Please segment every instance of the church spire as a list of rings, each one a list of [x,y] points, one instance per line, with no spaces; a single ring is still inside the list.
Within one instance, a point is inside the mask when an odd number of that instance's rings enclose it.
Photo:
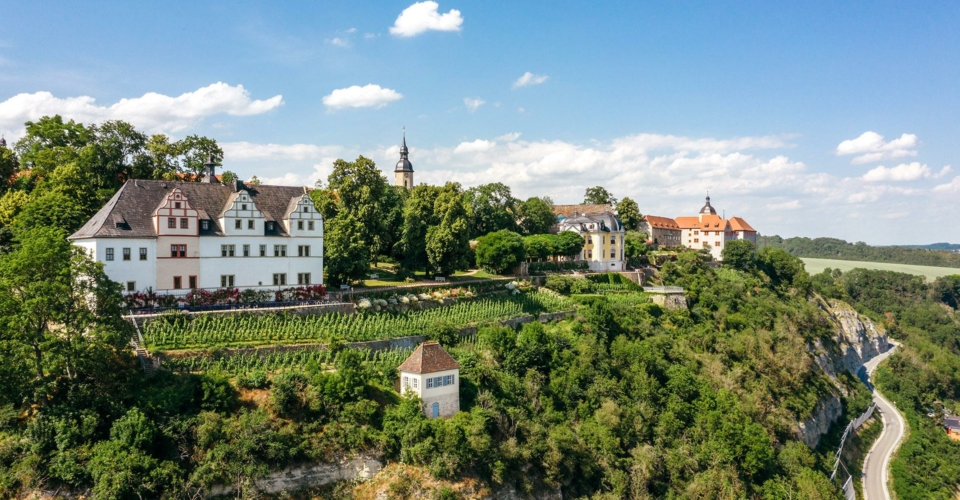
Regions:
[[[402,144],[400,150],[400,159],[397,163],[395,169],[395,184],[409,189],[413,189],[413,167],[408,157],[409,153],[405,138],[405,128],[404,126]]]

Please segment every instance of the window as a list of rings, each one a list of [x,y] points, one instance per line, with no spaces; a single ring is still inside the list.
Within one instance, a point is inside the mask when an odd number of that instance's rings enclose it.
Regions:
[[[186,258],[186,245],[171,245],[171,258]]]
[[[429,389],[434,387],[434,378],[427,378],[426,381],[426,388]]]
[[[236,219],[235,222],[235,229],[242,229],[242,220],[240,219]]]
[[[174,206],[175,206],[176,209],[180,209],[182,206],[181,202],[175,202]]]
[[[129,248],[123,248],[122,251],[123,260],[126,261],[130,261],[131,259],[131,249]]]
[[[221,245],[221,257],[235,257],[235,245]]]
[[[280,273],[278,274],[273,274],[273,282],[274,286],[279,286],[286,285],[286,274]]]
[[[311,278],[311,274],[309,273],[298,273],[298,285],[310,285]]]
[[[693,233],[694,235],[698,235],[699,233],[699,231],[698,230],[694,230]]]
[[[205,220],[204,220],[202,221],[201,222],[201,229],[204,230],[209,230],[209,221]]]
[[[248,205],[244,203],[245,204],[241,204],[241,210],[242,210],[246,211],[248,206]]]
[[[252,230],[255,229],[255,222],[253,219],[249,219],[251,220],[248,220],[248,229]]]
[[[189,227],[188,218],[181,218],[180,221],[180,228],[184,229],[188,229]]]
[[[613,250],[610,251],[610,257],[611,259],[615,259],[616,257],[616,250],[611,249]]]
[[[177,276],[173,277],[173,288],[176,289],[181,289],[182,287],[182,279],[180,276]]]
[[[286,252],[287,248],[286,245],[274,245],[274,256],[277,257],[286,257]]]
[[[694,243],[699,243],[699,239],[697,238],[695,238],[694,241]]]
[[[314,222],[312,221],[308,221],[308,230],[313,231],[315,228]]]
[[[130,281],[126,282],[126,291],[128,292],[132,292],[136,291],[136,282],[134,281]]]
[[[234,287],[234,275],[221,275],[221,288]]]
[[[417,378],[413,378],[412,381],[413,388],[418,388],[418,380]]]
[[[611,235],[610,239],[610,243],[613,244],[617,243],[616,242],[616,237],[615,235]]]
[[[453,385],[455,380],[455,376],[453,375],[446,375],[444,378],[444,385]]]
[[[587,257],[588,259],[592,259],[592,250],[588,250],[587,253]]]
[[[404,387],[408,387],[410,386],[409,377],[405,376],[403,378],[403,385]]]
[[[310,211],[309,208],[309,206],[304,206],[303,208],[303,212],[306,213]]]
[[[197,276],[189,276],[188,281],[189,279],[189,288],[192,289],[196,289],[197,287]]]
[[[265,257],[266,255],[267,249],[267,245],[260,245],[259,247],[259,251],[260,257]]]
[[[250,255],[250,246],[249,244],[245,244],[244,246],[243,244],[243,256],[245,257],[249,257]]]
[[[144,261],[148,260],[147,255],[147,248],[143,247],[142,247],[140,248],[139,249],[139,260]]]
[[[309,257],[310,255],[310,246],[308,245],[302,245],[298,246],[298,256],[301,257]]]
[[[269,231],[273,231],[274,229],[274,223],[272,222],[267,222],[267,230]]]
[[[297,229],[299,230],[303,230],[304,228],[304,221],[300,220],[302,221],[298,221],[297,225]]]
[[[168,228],[176,228],[176,218],[168,218]]]
[[[114,249],[112,248],[106,248],[106,253],[105,260],[108,261],[113,261],[114,259]]]

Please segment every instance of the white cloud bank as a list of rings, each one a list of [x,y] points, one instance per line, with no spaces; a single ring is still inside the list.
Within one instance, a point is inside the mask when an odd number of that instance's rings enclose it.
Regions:
[[[939,178],[950,172],[951,166],[944,166],[939,173],[933,174],[930,168],[925,164],[921,164],[918,162],[914,162],[907,164],[901,164],[895,167],[888,168],[884,166],[879,166],[867,172],[862,178],[869,182],[894,181],[911,181],[928,178]]]
[[[417,2],[403,10],[389,30],[391,34],[401,37],[412,37],[431,30],[436,31],[458,32],[462,30],[463,18],[459,10],[453,9],[443,15],[438,12],[439,6],[437,2],[429,1]]]
[[[15,135],[23,135],[23,122],[57,114],[87,124],[107,120],[124,120],[148,132],[177,132],[187,129],[206,117],[221,114],[236,116],[260,115],[283,105],[282,95],[277,95],[265,100],[254,100],[242,85],[233,86],[220,82],[175,97],[151,92],[135,98],[125,98],[109,106],[98,105],[94,97],[86,96],[59,98],[48,92],[24,93],[16,95],[0,103],[0,129],[13,131]]]
[[[366,107],[381,108],[392,102],[403,98],[402,94],[392,89],[384,88],[374,84],[369,84],[362,87],[356,85],[346,88],[334,90],[331,94],[323,97],[322,101],[325,106],[332,110],[347,108],[357,108]]]
[[[885,141],[882,135],[868,130],[855,139],[842,141],[837,147],[836,154],[841,156],[856,155],[851,161],[852,164],[862,164],[885,160],[916,156],[917,152],[915,149],[918,143],[917,135],[904,133],[899,138],[889,141]]]
[[[513,83],[512,88],[516,89],[522,87],[541,84],[547,81],[549,77],[546,75],[540,75],[534,74],[528,71],[526,72],[519,78]]]
[[[474,112],[481,106],[487,102],[479,97],[477,98],[464,98],[464,103],[470,113]]]

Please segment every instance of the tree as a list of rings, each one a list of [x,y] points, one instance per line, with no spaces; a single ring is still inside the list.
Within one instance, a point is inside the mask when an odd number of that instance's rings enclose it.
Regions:
[[[932,285],[932,292],[934,299],[955,309],[960,308],[960,275],[954,274],[937,278]]]
[[[351,281],[365,278],[369,271],[370,259],[370,247],[364,238],[364,233],[358,220],[349,211],[342,211],[333,220],[329,221],[325,230],[325,263],[327,278],[331,284],[337,285]]]
[[[116,358],[130,338],[128,327],[122,320],[120,286],[105,276],[101,264],[93,262],[84,251],[71,245],[62,230],[49,227],[35,227],[18,234],[16,249],[0,257],[0,340],[15,349],[23,351],[30,361],[32,375],[30,401],[45,403],[55,386],[70,386],[58,383],[59,379],[71,380],[86,374],[86,367],[96,365],[109,358]]]
[[[586,189],[583,204],[615,205],[618,200],[602,186],[594,186]]]
[[[556,255],[568,257],[571,257],[581,253],[585,242],[584,238],[578,233],[571,231],[562,231],[557,235],[554,247]]]
[[[502,183],[491,183],[478,186],[466,191],[466,200],[470,207],[473,221],[470,237],[474,238],[501,230],[517,231],[518,201],[511,194],[510,188]]]
[[[387,252],[396,238],[393,234],[395,229],[388,225],[390,212],[392,208],[389,204],[397,200],[389,195],[390,185],[372,160],[359,155],[355,161],[349,162],[339,159],[334,162],[334,168],[328,179],[328,187],[337,194],[339,212],[349,212],[358,224],[357,229],[370,247],[368,254],[375,264],[378,256]]]
[[[420,184],[412,189],[405,203],[403,213],[403,228],[400,244],[403,256],[403,267],[410,271],[429,268],[429,261],[426,250],[426,240],[428,228],[435,224],[434,217],[434,206],[438,197],[444,188],[424,184]]]
[[[507,230],[501,230],[486,235],[479,238],[476,249],[477,265],[496,274],[502,274],[513,269],[523,261],[525,257],[524,239],[518,234]]]
[[[642,217],[636,202],[628,197],[624,197],[616,206],[618,217],[625,228],[629,231],[634,231],[638,229],[640,221]]]
[[[523,238],[526,258],[537,261],[546,260],[549,256],[556,255],[555,244],[557,239],[557,235],[547,234],[535,234]]]
[[[640,267],[641,263],[641,257],[647,254],[648,248],[646,245],[647,235],[644,233],[636,231],[628,231],[625,236],[624,245],[624,254],[629,266],[634,267]]]
[[[6,192],[19,168],[19,160],[13,151],[6,147],[0,147],[0,197]]]
[[[23,208],[29,201],[29,196],[24,190],[10,190],[0,197],[0,226],[10,226]]]
[[[13,230],[18,233],[29,231],[30,229],[48,227],[62,230],[66,234],[70,234],[81,228],[90,216],[90,211],[81,205],[78,200],[60,191],[50,191],[45,193],[36,195],[29,200],[22,208],[12,225]]]
[[[469,252],[469,215],[467,210],[465,197],[458,183],[448,183],[437,198],[434,204],[434,216],[437,221],[437,225],[429,227],[426,234],[426,252],[431,271],[440,275],[448,275],[459,269],[464,269],[467,265],[467,256]]]
[[[519,206],[519,215],[520,225],[524,233],[528,235],[548,233],[553,225],[557,223],[557,216],[553,213],[552,202],[547,198],[531,197]]]
[[[770,278],[773,284],[781,292],[785,292],[791,287],[797,289],[802,296],[806,296],[811,285],[810,278],[804,268],[803,262],[798,258],[791,255],[784,250],[777,248],[765,247],[758,252],[757,259],[758,268]]]
[[[222,165],[224,153],[215,140],[204,136],[190,135],[175,144],[178,157],[181,157],[180,164],[180,171],[188,174],[192,174],[192,178],[196,181],[201,181],[206,172],[205,163],[211,158],[216,166]]]
[[[754,243],[748,240],[736,240],[726,243],[722,251],[722,258],[724,266],[748,272],[756,268],[756,249]]]
[[[233,185],[239,178],[237,174],[229,170],[226,170],[222,172],[220,180],[222,184],[227,185]]]

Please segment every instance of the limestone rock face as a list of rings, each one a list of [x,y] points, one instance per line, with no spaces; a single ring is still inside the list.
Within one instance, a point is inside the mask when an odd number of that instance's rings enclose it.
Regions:
[[[799,423],[797,433],[799,438],[811,448],[816,448],[822,436],[828,432],[831,425],[842,415],[842,404],[840,398],[835,394],[831,394],[830,396],[820,399],[817,404],[812,415],[805,420]]]
[[[255,486],[261,493],[275,494],[286,491],[294,491],[316,487],[343,480],[366,480],[379,472],[382,467],[382,463],[373,457],[363,456],[351,459],[343,459],[335,463],[309,464],[290,468],[272,473],[261,479],[255,481]],[[211,488],[209,496],[227,495],[233,493],[235,489],[232,485]]]

